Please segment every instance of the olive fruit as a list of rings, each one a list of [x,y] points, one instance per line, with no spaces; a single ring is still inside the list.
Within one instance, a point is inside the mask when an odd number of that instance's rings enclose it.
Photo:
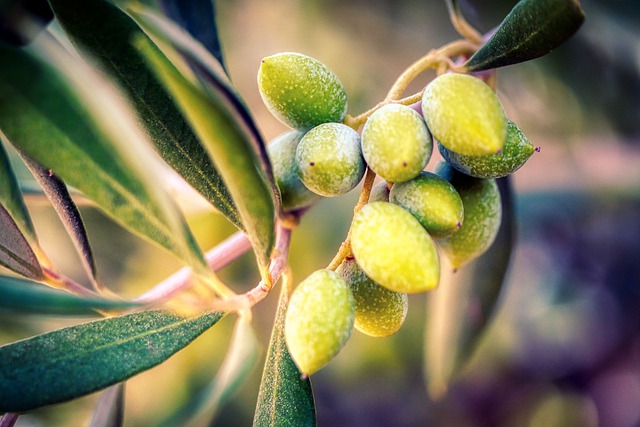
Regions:
[[[399,104],[387,104],[376,111],[367,119],[362,131],[362,151],[366,162],[373,171],[388,182],[399,182],[406,181],[418,175],[427,164],[431,156],[433,148],[433,141],[425,123],[419,113],[407,106]]]
[[[315,59],[299,53],[285,52],[266,57],[262,60],[258,73],[258,84],[260,93],[265,104],[275,117],[292,128],[304,131],[323,123],[332,122],[342,122],[346,114],[347,108],[347,98],[342,84],[334,73],[326,65]]]
[[[449,73],[440,76],[430,82],[425,89],[422,100],[423,115],[434,138],[451,151],[464,155],[475,156],[497,153],[503,146],[507,133],[507,120],[501,104],[495,92],[481,80],[469,75]]]
[[[390,188],[386,182],[382,181],[372,187],[369,197],[369,202],[380,201],[389,202]]]
[[[336,270],[350,286],[355,300],[355,329],[365,334],[375,337],[384,337],[392,335],[399,330],[406,318],[408,307],[408,297],[406,293],[392,291],[379,285],[372,280],[362,271],[353,258],[346,258]]]
[[[311,205],[320,198],[317,194],[312,192],[303,184],[298,175],[298,167],[295,161],[295,155],[298,144],[304,134],[298,131],[293,130],[284,133],[274,139],[268,146],[268,154],[272,164],[274,177],[278,188],[280,191],[283,209],[287,211],[302,208]]]
[[[308,189],[319,195],[330,197],[342,195],[353,189],[361,180],[365,172],[365,166],[360,147],[360,136],[355,130],[343,124],[337,123],[325,123],[314,128],[307,132],[298,144],[295,157],[298,168],[298,173],[301,180]]]
[[[458,231],[463,223],[464,211],[462,199],[456,190],[449,182],[435,174],[424,171],[417,177],[409,181],[395,184],[391,190],[389,201],[402,207],[414,215],[431,236],[438,238],[446,237]]]
[[[501,151],[497,153],[481,156],[469,156],[456,153],[446,148],[442,144],[438,143],[439,150],[443,158],[458,170],[468,175],[480,178],[497,178],[504,177],[513,173],[525,164],[533,153],[535,149],[534,145],[530,142],[524,134],[513,122],[509,121],[506,140]]]
[[[285,318],[285,340],[290,354],[300,371],[306,375],[311,375],[328,363],[342,348],[351,335],[353,329],[355,313],[355,303],[350,287],[336,272],[329,270],[316,270],[299,284],[292,293]]]
[[[440,274],[439,257],[433,240],[415,217],[403,208],[387,202],[373,202],[362,207],[354,216],[351,228],[351,248],[358,264],[369,278],[386,288],[396,292],[415,293],[431,290],[438,285]]]
[[[436,173],[444,178],[454,186],[460,195],[464,206],[464,222],[461,228],[454,234],[449,237],[438,240],[439,247],[449,260],[455,271],[465,263],[483,254],[491,245],[495,239],[500,226],[502,213],[500,192],[495,179],[486,179],[471,177],[456,170],[447,162],[442,162],[437,168]]]

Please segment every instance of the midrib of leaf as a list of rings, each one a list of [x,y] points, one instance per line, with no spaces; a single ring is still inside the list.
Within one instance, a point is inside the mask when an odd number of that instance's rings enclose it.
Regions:
[[[199,167],[197,167],[197,163],[190,154],[174,136],[174,134],[167,128],[165,124],[148,104],[144,98],[136,95],[136,98],[140,101],[138,105],[142,105],[145,109],[145,113],[154,118],[155,125],[160,127],[164,130],[163,134],[168,135],[172,146],[176,147],[182,156],[190,162],[194,171],[201,177],[206,186],[216,194],[219,202],[223,203],[226,208],[232,213],[236,208],[230,204],[216,186],[214,186],[208,178],[208,175]],[[112,68],[118,76],[123,77],[119,80],[121,85],[125,82],[124,86],[128,89],[129,93],[136,93],[135,87],[131,85],[121,67],[110,59],[106,50],[101,50],[95,49],[100,53],[100,57],[108,61]]]
[[[158,334],[166,330],[172,329],[194,320],[189,318],[183,318],[173,323],[148,331],[143,332],[130,337],[92,348],[91,350],[81,351],[76,351],[71,354],[66,353],[67,356],[53,358],[53,360],[49,359],[53,363],[65,361],[73,359],[77,359],[83,356],[101,351],[107,349],[120,346],[132,341],[140,339],[146,336]]]
[[[26,270],[32,272],[33,277],[39,277],[43,274],[39,271],[34,269],[31,265],[27,263],[4,245],[0,244],[0,251],[6,254],[10,258],[20,265]]]
[[[82,154],[82,157],[86,159],[89,164],[95,167],[95,171],[99,172],[99,178],[110,183],[113,189],[127,201],[139,211],[147,215],[145,217],[148,223],[154,224],[154,227],[160,231],[168,242],[172,242],[172,233],[168,232],[168,228],[161,222],[157,220],[155,213],[147,209],[147,205],[141,202],[116,180],[115,180],[101,168],[99,164],[95,162],[93,158],[77,148],[76,144],[71,143],[69,149]],[[30,102],[29,98],[22,97],[19,92],[15,91],[8,85],[7,89],[15,95],[14,99],[22,99],[25,104],[27,104],[38,112],[38,106]],[[49,117],[45,115],[40,116],[45,120],[62,135],[65,139],[70,140],[65,136],[65,132],[57,126],[55,122],[51,121]]]

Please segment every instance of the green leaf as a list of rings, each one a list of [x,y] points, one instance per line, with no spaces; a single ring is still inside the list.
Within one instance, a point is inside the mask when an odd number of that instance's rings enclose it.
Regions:
[[[191,427],[213,425],[213,421],[221,408],[237,391],[245,382],[255,367],[259,352],[259,343],[250,322],[244,317],[240,317],[236,323],[229,348],[222,364],[213,381],[200,393],[195,402],[185,407],[183,411],[164,424],[171,427],[177,425]]]
[[[38,280],[43,278],[44,274],[36,256],[28,242],[5,208],[0,204],[0,242],[0,265],[1,265],[23,276]]]
[[[70,194],[65,184],[53,173],[25,155],[23,154],[21,157],[39,184],[61,220],[72,240],[80,257],[84,267],[89,276],[93,281],[97,288],[101,287],[98,275],[95,259],[81,215]]]
[[[501,24],[493,36],[486,42],[484,46],[473,55],[464,66],[470,71],[480,71],[514,64],[537,58],[546,54],[563,43],[577,31],[584,21],[584,13],[578,0],[522,0],[514,7]]]
[[[0,141],[0,204],[5,208],[25,237],[31,244],[37,244],[37,237],[30,216],[26,207],[21,193],[21,189],[18,182],[3,144]],[[0,132],[0,139],[4,140],[1,134]]]
[[[137,46],[141,49],[160,77],[171,91],[222,175],[224,181],[231,194],[238,209],[247,233],[254,247],[263,274],[265,274],[275,239],[275,217],[276,205],[273,189],[263,167],[264,163],[257,154],[252,140],[244,127],[245,122],[239,121],[237,112],[223,93],[214,91],[204,91],[199,85],[188,80],[174,67],[167,64],[147,39],[137,39]],[[136,14],[137,19],[142,20],[144,16]]]
[[[124,382],[110,387],[103,391],[96,407],[89,427],[120,427],[123,425],[124,417]]]
[[[236,226],[242,229],[237,210],[220,176],[200,143],[170,96],[132,44],[132,40],[138,37],[146,37],[143,32],[133,20],[118,8],[105,0],[49,0],[59,22],[74,44],[82,50],[89,52],[99,63],[102,68],[112,76],[128,95],[158,152],[169,165],[174,169]],[[169,61],[158,52],[158,60]]]
[[[50,169],[68,184],[77,188],[90,198],[115,220],[131,230],[161,245],[204,274],[209,270],[193,237],[177,207],[158,183],[160,182],[157,160],[146,139],[137,127],[133,114],[111,86],[82,60],[66,52],[50,38],[43,34],[34,43],[38,57],[25,51],[0,45],[0,98],[12,101],[0,103],[0,128],[10,142],[44,167]],[[38,58],[46,58],[47,64]]]
[[[495,242],[487,252],[476,260],[460,269],[451,279],[429,294],[427,300],[427,313],[425,337],[425,377],[430,395],[434,398],[439,398],[445,393],[450,383],[470,359],[494,312],[505,281],[514,242],[514,217],[511,185],[508,178],[502,178],[497,180],[501,192],[503,212],[501,225]]]
[[[98,310],[107,311],[115,311],[135,308],[140,304],[119,300],[113,300],[99,297],[79,296],[64,291],[53,289],[44,285],[27,280],[4,276],[0,276],[0,310],[12,310],[22,314],[27,313],[45,315],[82,316],[99,316]]]
[[[293,427],[316,426],[315,406],[311,384],[308,378],[303,379],[300,372],[290,356],[286,346],[284,332],[284,321],[289,298],[289,290],[283,285],[262,377],[253,425],[261,427],[289,426]]]
[[[188,31],[193,38],[197,40],[218,60],[222,67],[226,69],[217,28],[215,0],[193,0],[189,1],[179,0],[160,0],[160,5],[166,15],[177,24]]]
[[[88,323],[59,330],[0,347],[0,412],[24,412],[46,405],[70,400],[121,382],[166,360],[216,323],[223,315],[218,313],[212,313],[193,318],[185,318],[163,310],[142,312]]]

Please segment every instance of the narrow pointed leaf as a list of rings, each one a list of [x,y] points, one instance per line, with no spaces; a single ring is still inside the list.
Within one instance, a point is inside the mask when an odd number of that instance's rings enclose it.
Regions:
[[[289,293],[287,287],[283,285],[262,377],[253,424],[256,427],[288,427],[316,426],[315,404],[310,379],[301,379],[302,375],[290,356],[286,346],[284,332],[284,321],[289,298]]]
[[[245,382],[253,370],[259,354],[259,343],[250,322],[246,318],[242,317],[237,321],[226,356],[213,381],[199,395],[194,403],[185,407],[183,413],[180,413],[164,425],[171,426],[179,425],[190,427],[213,425],[216,416],[221,408]]]
[[[217,28],[215,0],[193,0],[189,1],[179,0],[160,0],[160,5],[164,12],[170,19],[190,33],[192,37],[200,42],[220,63],[222,67],[226,69],[224,62],[223,54]]]
[[[514,64],[530,60],[545,55],[563,43],[577,31],[584,21],[584,13],[578,0],[522,0],[514,7],[501,24],[493,36],[488,40],[484,46],[473,55],[465,65],[469,71],[480,71]]]
[[[275,239],[275,208],[274,193],[269,185],[250,142],[226,100],[214,92],[206,92],[185,78],[175,67],[168,65],[146,39],[139,39],[137,44],[144,53],[160,77],[171,91],[221,173],[238,209],[246,231],[254,247],[261,270],[266,271]]]
[[[219,174],[200,143],[170,96],[132,44],[134,37],[146,37],[143,32],[133,20],[118,8],[105,0],[84,0],[80,2],[73,0],[50,0],[56,17],[70,38],[79,48],[89,52],[99,62],[100,66],[114,78],[128,95],[158,152],[169,165],[173,168],[237,227],[242,228],[237,210]],[[159,60],[168,61],[161,55],[158,51]]]
[[[217,312],[193,318],[185,318],[166,311],[159,310],[142,312],[88,323],[59,330],[0,347],[0,412],[21,412],[31,410],[42,406],[69,400],[91,393],[123,381],[166,360],[216,323],[223,316]]]
[[[110,387],[103,391],[95,410],[89,427],[119,427],[123,426],[124,416],[124,382]]]
[[[44,285],[27,280],[4,276],[0,276],[0,310],[12,310],[22,314],[26,313],[44,315],[71,316],[99,316],[98,310],[105,311],[115,311],[135,308],[138,304],[132,302],[102,298],[97,296],[78,296],[64,291],[53,289]]]
[[[429,392],[433,398],[437,398],[443,395],[451,382],[471,357],[494,312],[504,284],[512,252],[514,237],[514,217],[511,185],[508,178],[497,179],[501,193],[503,210],[501,227],[493,245],[486,253],[454,274],[450,280],[428,295],[425,340],[425,376]]]
[[[25,237],[31,244],[37,243],[37,237],[29,214],[24,202],[18,182],[3,144],[0,140],[0,204],[5,208]]]
[[[98,275],[95,259],[82,218],[78,209],[70,195],[66,185],[56,175],[25,155],[22,156],[25,163],[41,187],[63,223],[79,254],[86,272],[88,273],[97,288],[101,287]]]
[[[23,276],[33,279],[38,280],[43,278],[44,274],[36,256],[28,242],[7,211],[1,204],[0,206],[0,265],[5,267]]]
[[[158,161],[143,135],[137,127],[130,110],[111,86],[85,63],[66,52],[50,38],[42,36],[34,43],[38,56],[47,59],[48,63],[25,51],[0,45],[0,98],[12,101],[0,103],[0,128],[11,143],[46,168],[50,169],[67,183],[79,189],[113,218],[129,229],[161,245],[202,272],[209,271],[200,251],[178,208],[159,185]]]

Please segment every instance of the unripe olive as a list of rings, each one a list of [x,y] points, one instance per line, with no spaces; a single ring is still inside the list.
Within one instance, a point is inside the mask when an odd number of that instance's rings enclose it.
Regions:
[[[287,211],[302,208],[310,205],[319,199],[318,195],[312,192],[303,184],[298,175],[298,167],[295,161],[295,155],[298,144],[304,134],[298,131],[293,130],[284,133],[277,137],[268,146],[268,153],[272,164],[274,177],[278,188],[280,190],[283,209]]]
[[[496,153],[502,149],[507,133],[507,120],[501,104],[495,92],[481,80],[469,75],[449,73],[441,75],[429,83],[425,89],[422,100],[422,106],[423,114],[429,128],[435,139],[448,149],[457,153],[472,156],[476,156]]]
[[[258,84],[260,93],[265,104],[275,117],[290,127],[300,130],[307,130],[322,123],[333,122],[342,122],[346,114],[347,108],[347,98],[343,86],[335,74],[325,65],[319,61],[303,54],[287,52],[270,56],[263,59],[258,72]]]
[[[314,128],[305,134],[298,145],[296,152],[296,162],[298,166],[298,173],[301,180],[307,188],[317,194],[329,197],[338,196],[346,193],[356,187],[364,175],[365,167],[361,152],[359,134],[348,126],[338,123],[325,123]]]
[[[318,270],[311,274],[298,285],[292,293],[285,318],[285,339],[290,355],[302,373],[308,375],[313,374],[337,355],[351,335],[353,329],[355,313],[355,303],[350,287],[336,272],[329,270]]]
[[[376,111],[370,116],[363,127],[362,136],[362,151],[366,162],[373,171],[388,182],[400,182],[408,180],[418,175],[427,164],[431,156],[433,148],[433,140],[421,115],[411,108],[400,104],[387,104]]]
[[[438,285],[440,274],[440,267],[438,255],[434,242],[416,218],[403,208],[387,202],[373,202],[362,207],[354,216],[351,231],[351,247],[356,260],[366,275],[380,285],[395,292],[416,293],[433,289]]]
[[[438,147],[441,154],[445,160],[458,170],[468,175],[480,178],[497,178],[504,177],[513,173],[525,164],[525,163],[533,153],[535,149],[534,145],[530,142],[524,134],[513,122],[509,121],[507,135],[504,146],[500,152],[482,156],[469,156],[456,153],[448,149],[439,143]]]
[[[345,260],[336,270],[351,287],[355,302],[355,329],[365,334],[376,337],[385,337],[393,334],[399,330],[406,318],[408,307],[408,297],[406,293],[394,292],[377,284],[372,280],[360,269],[353,258]]]
[[[464,211],[462,199],[456,190],[449,182],[435,174],[425,171],[412,180],[396,184],[391,189],[389,201],[399,205],[414,215],[433,238],[443,238],[451,235],[460,229],[464,218]]]
[[[500,192],[495,179],[484,179],[471,177],[457,171],[448,163],[442,162],[437,169],[436,173],[449,181],[456,189],[460,195],[464,206],[464,222],[461,228],[452,236],[438,240],[438,244],[451,263],[454,269],[457,269],[465,263],[483,254],[491,245],[495,239],[500,226],[502,213]]]
[[[387,182],[382,181],[372,187],[369,197],[369,202],[380,201],[389,202],[390,189]]]

